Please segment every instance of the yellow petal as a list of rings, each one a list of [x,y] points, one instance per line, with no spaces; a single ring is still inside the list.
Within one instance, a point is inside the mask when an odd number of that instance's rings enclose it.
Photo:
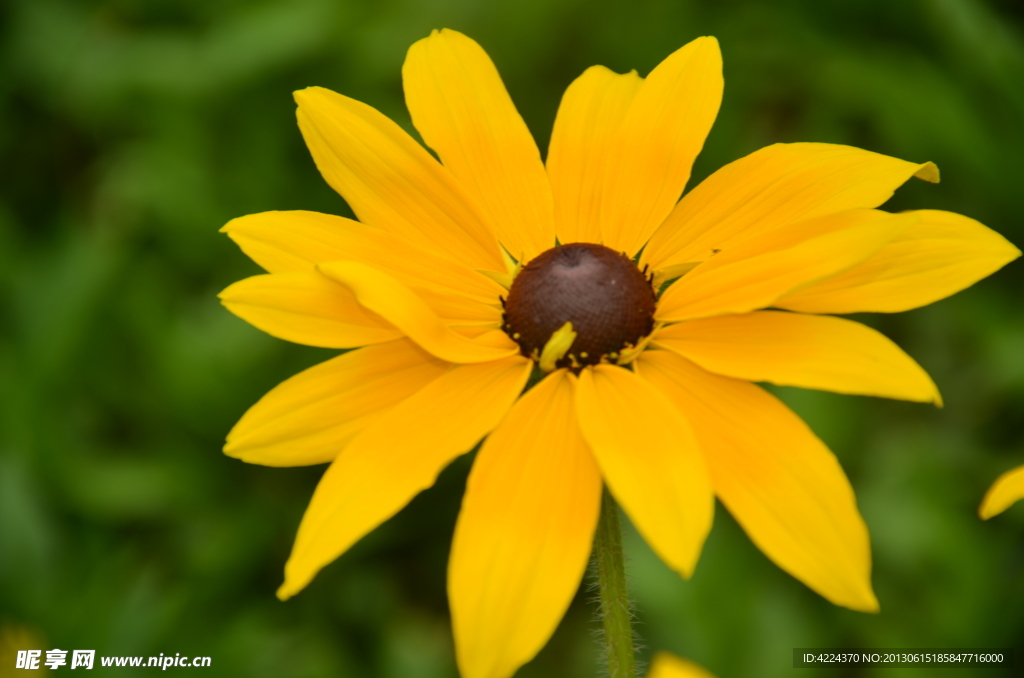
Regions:
[[[737,244],[706,261],[681,278],[665,291],[659,302],[655,317],[660,321],[669,322],[733,313],[743,313],[768,306],[787,293],[847,269],[867,259],[917,220],[916,215],[904,214],[893,215],[875,210],[853,210],[793,224]]]
[[[379,315],[363,307],[350,290],[332,281],[315,271],[304,271],[250,277],[233,284],[220,293],[219,298],[229,310],[256,327],[276,337],[297,343],[328,348],[350,348],[389,341],[401,337],[402,332]]]
[[[470,363],[491,361],[515,354],[520,348],[507,336],[501,341],[502,332],[491,335],[501,343],[483,342],[469,339],[448,328],[439,316],[416,294],[392,276],[361,263],[344,261],[319,264],[316,270],[351,290],[362,305],[386,319],[426,350],[441,359],[452,363]]]
[[[676,656],[666,652],[659,652],[654,658],[651,668],[645,678],[714,678],[713,674],[691,661]]]
[[[226,454],[250,463],[272,466],[298,466],[330,462],[341,452],[353,437],[401,402],[444,374],[450,364],[438,360],[406,338],[351,351],[308,369],[290,378],[269,392],[247,411],[227,436]]]
[[[862,263],[844,272],[779,299],[777,305],[784,308],[813,313],[897,312],[926,305],[960,291],[998,270],[1021,255],[1021,251],[996,232],[965,216],[943,211],[922,210],[911,213],[919,217],[919,222],[909,227],[877,253]]]
[[[474,268],[502,271],[504,266],[493,230],[458,181],[398,125],[371,107],[326,89],[313,87],[295,92],[299,126],[317,166],[327,182],[342,195],[362,222],[402,235],[424,248],[443,254]]]
[[[915,175],[929,181],[938,181],[937,171],[931,163],[917,164],[847,146],[816,143],[774,144],[761,149],[718,170],[685,196],[654,235],[644,252],[642,260],[656,270],[667,266],[708,259],[715,250],[724,250],[745,239],[769,232],[789,223],[855,208],[874,208],[885,202],[899,186]]]
[[[683,356],[711,372],[741,379],[845,393],[885,397],[941,404],[941,398],[935,385],[925,371],[895,344],[880,333],[860,323],[838,318],[773,311],[761,311],[747,314],[723,316],[683,322],[659,330],[652,339],[654,344]]]
[[[633,255],[643,246],[676,205],[689,178],[693,162],[699,153],[717,115],[723,93],[722,58],[717,40],[712,37],[701,37],[689,43],[668,57],[651,72],[637,91],[613,141],[602,187],[601,228],[604,244],[613,249]]]
[[[518,356],[490,363],[456,366],[372,423],[352,440],[324,474],[303,517],[278,595],[285,600],[304,588],[320,569],[338,557],[360,538],[399,511],[419,492],[431,486],[439,473],[454,458],[467,451],[498,425],[522,390],[530,373],[531,362]]]
[[[1024,466],[1020,466],[1003,474],[995,481],[986,494],[979,509],[979,514],[982,519],[988,519],[1004,511],[1017,501],[1024,498]]]
[[[554,199],[556,232],[560,243],[586,242],[601,243],[599,216],[603,181],[612,142],[630,105],[643,80],[633,71],[621,76],[602,66],[590,67],[568,87],[561,101],[552,132],[546,164]]]
[[[442,29],[411,45],[402,70],[406,102],[414,124],[428,146],[436,151],[447,169],[473,194],[488,215],[501,243],[517,257],[524,253],[528,259],[553,246],[555,237],[551,191],[537,145],[510,98],[494,65],[486,53],[475,41],[456,31]]]
[[[574,409],[575,378],[562,369],[544,379],[517,402],[498,428],[487,438],[474,462],[455,532],[449,564],[448,587],[460,674],[463,678],[508,678],[542,648],[554,631],[576,593],[588,561],[600,507],[601,478],[595,462],[580,433]]]
[[[581,371],[577,394],[577,407],[581,429],[597,460],[609,489],[653,550],[673,569],[687,578],[691,575],[712,522],[713,494],[706,467],[687,421],[662,394],[627,369],[615,366],[599,365]]]
[[[414,291],[449,325],[500,325],[501,309],[498,297],[507,291],[485,276],[451,260],[424,249],[399,236],[345,218],[312,212],[268,212],[241,217],[230,222],[222,229],[255,261],[271,272],[304,271],[315,268],[317,263],[344,259],[365,263],[393,276]]]
[[[233,219],[221,229],[251,258],[270,273],[310,270],[318,263],[341,260],[351,260],[363,262],[390,273],[410,285],[462,294],[476,300],[492,303],[507,290],[494,282],[491,278],[450,259],[424,249],[403,237],[342,217],[309,211],[270,211]]]
[[[637,360],[638,373],[669,397],[688,417],[707,462],[716,494],[759,548],[780,567],[835,604],[862,611],[878,611],[878,604],[870,584],[871,555],[867,529],[856,507],[854,493],[836,458],[795,414],[774,397],[752,384],[710,374],[668,351],[648,351]]]

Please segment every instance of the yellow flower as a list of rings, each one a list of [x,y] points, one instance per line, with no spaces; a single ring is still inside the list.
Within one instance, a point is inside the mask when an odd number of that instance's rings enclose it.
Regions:
[[[653,660],[651,668],[646,675],[646,678],[714,678],[713,674],[693,662],[665,652],[659,652]]]
[[[979,508],[979,514],[981,518],[986,520],[1004,511],[1017,501],[1024,498],[1024,465],[1003,473],[988,490]]]
[[[447,464],[485,439],[473,465],[451,549],[448,588],[459,666],[464,678],[504,678],[545,645],[577,589],[589,556],[604,482],[657,555],[683,576],[691,575],[711,524],[716,495],[770,559],[830,601],[856,610],[877,610],[870,580],[869,539],[851,487],[834,456],[795,414],[752,381],[938,403],[941,396],[927,374],[892,342],[864,325],[818,313],[899,312],[948,296],[998,269],[1020,253],[1002,237],[969,218],[937,210],[891,214],[875,209],[911,176],[937,182],[938,169],[844,146],[808,143],[772,145],[725,166],[680,199],[693,163],[717,114],[724,84],[717,40],[701,37],[669,56],[645,78],[592,66],[569,86],[558,111],[546,164],[486,53],[468,37],[446,29],[412,45],[403,68],[405,95],[414,125],[441,162],[372,107],[319,87],[296,92],[299,127],[322,175],[347,201],[360,221],[309,212],[270,212],[236,219],[223,228],[267,273],[229,286],[220,297],[230,310],[264,331],[292,342],[352,350],[285,381],[248,411],[227,437],[226,453],[248,462],[277,466],[330,463],[303,518],[278,596],[286,599],[304,588],[319,570],[429,487]],[[524,394],[528,380],[542,365],[552,371]]]

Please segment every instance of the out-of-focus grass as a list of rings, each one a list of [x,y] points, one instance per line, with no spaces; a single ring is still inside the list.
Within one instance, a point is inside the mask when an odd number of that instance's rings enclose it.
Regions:
[[[374,105],[408,127],[398,74],[407,46],[437,26],[457,28],[479,40],[495,59],[523,115],[544,149],[562,90],[588,65],[643,72],[698,34],[716,34],[723,46],[727,87],[722,112],[696,168],[695,178],[772,141],[838,141],[942,167],[942,185],[911,184],[899,191],[889,208],[941,207],[979,218],[1019,244],[1024,242],[1019,163],[1024,154],[1024,15],[1020,2],[975,0],[723,2],[534,0],[516,2],[301,0],[202,2],[198,0],[9,0],[0,7],[0,611],[6,633],[37,638],[46,647],[94,649],[105,655],[211,655],[214,676],[453,677],[454,673],[444,590],[446,554],[469,460],[460,460],[406,510],[324,571],[305,593],[284,604],[273,597],[299,519],[321,470],[250,467],[219,454],[224,435],[240,414],[273,384],[331,354],[270,339],[220,308],[214,295],[228,283],[258,271],[217,229],[231,217],[271,209],[308,209],[347,214],[347,207],[319,178],[296,129],[290,91],[316,83]],[[795,391],[782,394],[835,450],[850,475],[872,535],[880,615],[864,615],[833,607],[766,561],[722,508],[696,574],[688,583],[671,574],[635,535],[627,541],[646,652],[666,648],[696,659],[723,676],[788,676],[793,646],[1018,646],[1024,633],[1024,506],[983,524],[973,513],[986,487],[1001,471],[1024,461],[1024,271],[1018,263],[959,296],[913,313],[865,319],[896,339],[932,373],[947,399],[945,408]],[[554,638],[521,676],[592,676],[596,672],[590,608],[582,591]]]

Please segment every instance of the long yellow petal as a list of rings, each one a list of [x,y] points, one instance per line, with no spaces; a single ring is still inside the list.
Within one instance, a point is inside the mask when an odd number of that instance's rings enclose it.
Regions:
[[[917,164],[847,146],[816,143],[795,143],[768,146],[721,168],[684,196],[644,250],[642,261],[656,270],[673,265],[707,260],[717,250],[724,250],[745,239],[769,232],[789,223],[851,209],[877,207],[887,200],[898,187],[914,176],[930,181],[938,181],[938,171],[932,163]]]
[[[450,365],[435,358],[406,338],[349,352],[301,372],[275,387],[250,408],[228,434],[224,453],[250,463],[272,466],[298,466],[331,462],[341,452],[353,437],[401,402],[444,374]]]
[[[459,263],[423,248],[398,235],[339,216],[307,211],[270,211],[233,219],[221,229],[252,259],[270,273],[308,270],[314,268],[317,263],[342,260],[361,261],[386,271],[411,285],[459,293],[477,300],[492,303],[507,291],[490,278]]]
[[[588,561],[600,506],[601,478],[595,462],[580,433],[574,409],[575,378],[562,369],[544,379],[517,402],[498,428],[487,438],[474,462],[455,532],[449,564],[448,587],[460,674],[463,678],[508,678],[546,644],[576,593]]]
[[[612,142],[632,101],[643,81],[634,71],[620,75],[602,66],[590,67],[568,87],[562,98],[552,132],[546,164],[553,194],[556,230],[560,243],[586,242],[601,243],[600,210],[603,181]]]
[[[701,37],[687,44],[662,61],[647,77],[636,93],[613,141],[602,188],[601,231],[605,245],[632,256],[643,246],[676,205],[689,178],[693,162],[699,153],[717,115],[723,93],[722,58],[717,40],[712,37]]]
[[[536,143],[509,96],[495,66],[486,53],[475,41],[456,31],[444,29],[412,44],[402,69],[405,98],[414,124],[428,146],[436,151],[447,169],[471,192],[486,211],[501,243],[517,258],[525,253],[527,260],[553,246],[555,236],[551,191]]]
[[[394,277],[361,263],[344,261],[319,264],[316,270],[351,290],[362,305],[386,319],[427,351],[445,361],[456,363],[471,363],[491,361],[515,354],[520,349],[512,340],[499,331],[492,334],[500,343],[491,343],[468,339],[450,329],[425,301]]]
[[[648,543],[664,562],[685,577],[691,576],[711,525],[714,505],[712,489],[705,464],[687,421],[662,394],[627,369],[615,366],[600,365],[581,371],[577,393],[577,408],[581,429],[597,460],[609,489]]]
[[[522,390],[530,373],[531,362],[517,356],[490,363],[456,366],[371,424],[353,439],[324,474],[303,517],[290,558],[285,567],[285,580],[278,592],[278,598],[287,599],[304,588],[321,568],[333,561],[360,538],[399,511],[419,492],[431,486],[439,473],[452,459],[467,451],[498,425]]]
[[[743,313],[769,306],[782,296],[794,290],[845,270],[865,260],[883,247],[917,219],[915,215],[900,214],[894,215],[874,210],[853,210],[790,225],[785,228],[737,244],[698,266],[667,289],[659,301],[656,317],[659,321],[672,322],[732,313]]]
[[[372,107],[326,89],[312,87],[295,93],[299,126],[317,166],[327,182],[344,197],[361,221],[403,236],[425,248],[450,257],[476,269],[504,271],[505,266],[492,228],[457,180],[399,126]]]
[[[753,384],[710,374],[681,357],[666,351],[647,351],[636,361],[639,374],[668,396],[689,419],[708,466],[717,495],[755,543],[775,563],[833,603],[863,612],[879,610],[870,582],[871,559],[868,532],[856,506],[853,490],[835,457],[809,429],[803,421],[777,399]]]
[[[839,318],[774,311],[759,311],[754,313],[722,316],[684,322],[663,328],[655,334],[651,343],[684,356],[710,372],[740,379],[853,394],[868,395],[942,404],[939,392],[926,372],[894,343],[879,332],[859,323]]]
[[[501,317],[499,295],[507,293],[505,289],[487,277],[445,257],[435,254],[399,236],[346,218],[312,212],[268,212],[246,216],[231,221],[222,229],[255,261],[271,272],[304,271],[314,269],[317,263],[339,260],[351,260],[367,264],[393,276],[415,292],[449,325],[499,325]]]
[[[986,494],[979,508],[979,516],[986,520],[1004,511],[1016,502],[1024,497],[1024,465],[1004,473],[995,481]]]
[[[315,271],[304,271],[254,276],[235,283],[220,293],[219,297],[226,308],[251,324],[273,336],[297,343],[328,348],[351,348],[394,340],[402,336],[403,332],[377,314],[363,307],[352,292]]]
[[[651,668],[646,675],[646,678],[715,678],[712,674],[692,661],[678,657],[666,652],[659,652],[654,658]]]
[[[844,272],[779,299],[777,305],[788,309],[813,313],[898,312],[926,305],[960,291],[998,270],[1021,255],[1021,251],[996,232],[965,216],[943,211],[921,210],[910,213],[919,216],[918,223],[909,227],[877,253],[862,263]]]

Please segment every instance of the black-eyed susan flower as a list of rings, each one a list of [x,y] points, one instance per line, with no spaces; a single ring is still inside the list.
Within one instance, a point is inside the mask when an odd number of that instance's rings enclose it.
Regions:
[[[938,169],[846,146],[810,143],[773,145],[727,165],[679,199],[717,113],[724,88],[717,40],[701,37],[672,54],[645,78],[593,66],[568,87],[559,109],[545,163],[485,51],[467,37],[446,29],[412,45],[403,68],[404,91],[414,125],[440,162],[390,119],[367,105],[319,87],[296,92],[299,126],[321,174],[350,205],[358,221],[310,212],[271,212],[235,219],[223,229],[268,273],[233,284],[220,295],[226,307],[262,330],[288,341],[349,351],[283,382],[248,411],[227,437],[226,453],[248,462],[281,466],[330,463],[302,520],[278,595],[286,599],[304,588],[319,570],[426,489],[452,460],[483,441],[471,471],[451,550],[448,588],[459,666],[464,678],[505,678],[536,654],[552,633],[581,582],[598,520],[603,482],[656,553],[683,577],[691,575],[711,524],[715,495],[775,563],[835,604],[870,612],[878,607],[870,582],[869,539],[849,482],[831,452],[792,411],[752,381],[936,403],[940,393],[923,369],[882,334],[834,314],[901,311],[927,304],[967,287],[1019,255],[1019,251],[990,229],[962,215],[927,210],[892,214],[876,209],[911,177],[937,182]]]
[[[994,482],[987,492],[979,508],[979,514],[982,519],[987,519],[999,514],[1024,497],[1024,466],[1019,466],[1004,473]]]

